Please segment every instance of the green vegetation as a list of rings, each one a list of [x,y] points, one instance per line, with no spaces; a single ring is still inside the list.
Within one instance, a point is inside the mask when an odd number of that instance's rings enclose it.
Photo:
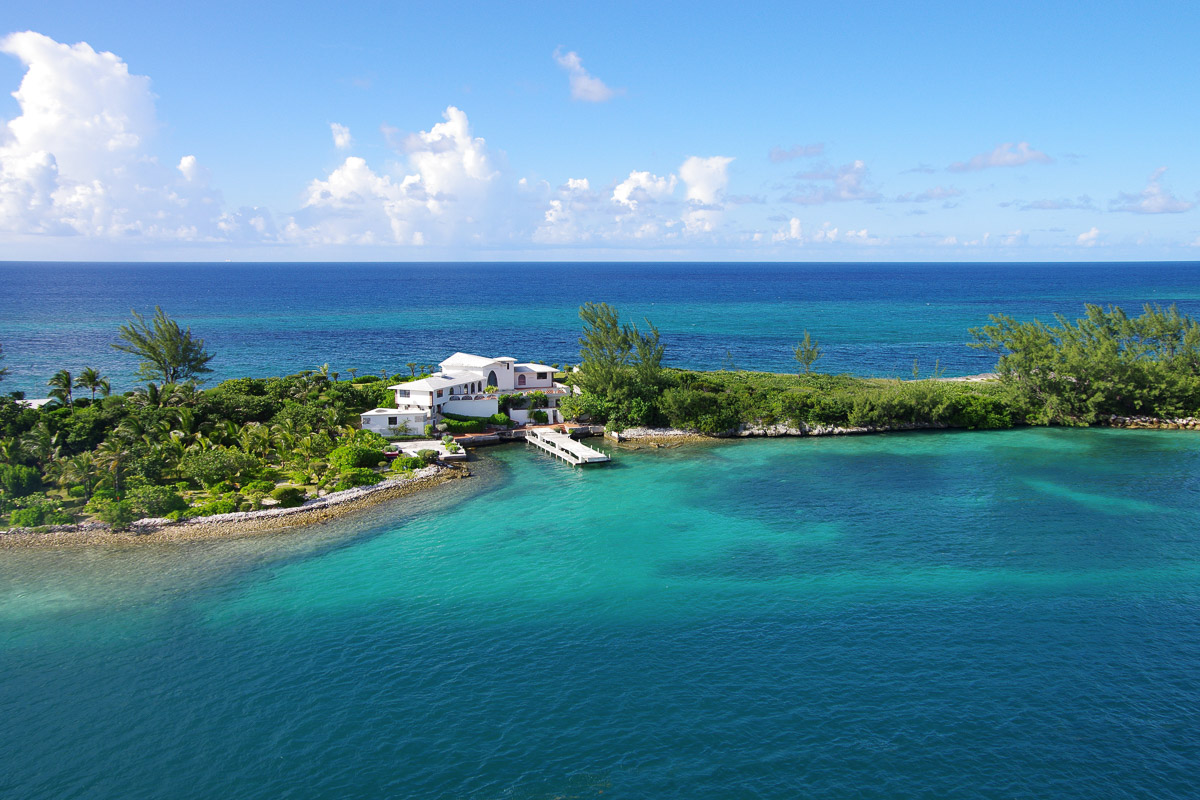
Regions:
[[[238,378],[202,390],[190,381],[159,383],[155,380],[126,395],[112,395],[108,381],[94,369],[82,369],[76,377],[64,369],[51,380],[61,402],[36,409],[26,408],[10,397],[0,398],[0,527],[63,524],[92,517],[121,528],[140,517],[184,518],[260,508],[265,497],[273,497],[282,505],[296,505],[319,490],[376,483],[387,466],[384,438],[351,425],[361,411],[389,404],[393,396],[376,376],[369,382],[341,381],[326,367],[280,378]],[[121,331],[141,344],[119,347],[140,357],[143,377],[160,379],[205,373],[211,356],[203,351],[203,342],[159,312],[151,322],[138,317]],[[71,389],[87,390],[93,397],[73,398]]]
[[[174,321],[167,317],[161,308],[156,306],[154,318],[148,323],[135,311],[131,311],[133,319],[127,324],[120,327],[120,339],[124,342],[111,345],[115,349],[138,356],[141,360],[138,372],[140,378],[147,381],[160,381],[165,384],[175,384],[197,379],[201,374],[211,372],[207,365],[213,357],[205,351],[203,339],[194,338],[189,327],[185,331]]]
[[[1035,321],[1022,323],[1004,315],[990,316],[991,324],[971,331],[977,342],[973,345],[1000,354],[997,371],[1014,411],[1033,424],[1087,425],[1106,415],[1170,417],[1190,416],[1200,408],[1200,325],[1173,306],[1167,309],[1146,304],[1140,317],[1129,317],[1121,308],[1086,305],[1086,316],[1072,323],[1059,315],[1054,326]]]
[[[614,430],[634,426],[668,426],[715,434],[755,425],[893,426],[913,424],[969,428],[999,428],[1022,424],[1089,425],[1109,415],[1171,417],[1195,415],[1200,409],[1200,325],[1173,308],[1146,307],[1142,315],[1132,319],[1119,309],[1086,305],[1086,316],[1073,323],[1059,317],[1053,326],[1037,322],[1022,323],[1005,316],[991,317],[992,324],[970,332],[977,346],[998,353],[998,381],[968,383],[938,380],[937,367],[932,380],[869,379],[818,374],[810,370],[821,355],[819,343],[806,332],[792,352],[801,369],[798,376],[725,370],[703,373],[661,368],[662,348],[652,325],[648,336],[619,321],[616,311],[605,305],[588,305],[580,309],[585,328],[580,342],[583,362],[574,379],[584,393],[564,399],[559,408],[570,418],[605,423]]]

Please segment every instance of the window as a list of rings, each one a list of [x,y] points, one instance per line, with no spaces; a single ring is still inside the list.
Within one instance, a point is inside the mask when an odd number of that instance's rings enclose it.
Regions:
[[[370,426],[370,418],[365,416],[361,418],[362,420],[362,425],[365,426]]]
[[[398,424],[397,417],[392,416],[388,418],[388,425],[394,427]]]
[[[517,382],[519,386],[526,386],[526,377],[524,373],[522,374],[518,375],[518,380]]]
[[[443,390],[439,389],[435,392],[437,397],[442,397],[443,395]]]
[[[410,397],[410,390],[397,390],[397,398],[406,398]]]
[[[547,378],[547,373],[537,373],[537,377],[539,380],[543,380]]]

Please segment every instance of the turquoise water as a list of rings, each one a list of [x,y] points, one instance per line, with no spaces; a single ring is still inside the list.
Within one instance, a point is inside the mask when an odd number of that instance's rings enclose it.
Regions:
[[[235,540],[171,546],[3,553],[0,564],[0,796],[19,798],[489,798],[897,798],[1192,798],[1200,755],[1200,533],[1200,438],[1185,432],[1022,430],[720,443],[690,448],[617,452],[612,465],[577,471],[519,446],[484,451],[473,477],[315,529]]]
[[[1081,317],[1084,303],[1118,304],[1134,313],[1145,303],[1178,303],[1182,311],[1200,317],[1200,262],[1105,264],[743,264],[645,263],[589,264],[78,264],[0,263],[0,340],[11,375],[0,387],[44,397],[47,379],[60,369],[100,368],[121,392],[134,388],[135,359],[109,348],[133,307],[149,315],[157,304],[204,339],[214,358],[212,379],[286,374],[327,364],[346,377],[350,368],[372,373],[404,371],[406,362],[437,363],[457,350],[573,364],[578,361],[579,305],[591,301],[608,301],[636,322],[648,318],[661,329],[669,365],[698,369],[721,369],[728,353],[737,368],[789,372],[796,366],[791,351],[806,329],[823,345],[822,372],[910,377],[915,358],[926,376],[937,361],[948,376],[981,373],[994,368],[995,355],[967,348],[969,328],[986,324],[992,313],[1050,320],[1055,312]]]

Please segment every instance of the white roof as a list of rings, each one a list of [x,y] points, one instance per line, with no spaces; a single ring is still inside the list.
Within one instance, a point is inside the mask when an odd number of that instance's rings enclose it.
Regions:
[[[457,385],[484,380],[483,374],[466,370],[461,370],[454,373],[440,372],[424,378],[387,387],[393,390],[404,390],[431,391],[439,389],[443,389]]]
[[[514,366],[514,370],[518,372],[547,372],[552,373],[555,371],[551,366],[542,364],[530,363],[519,363]]]
[[[461,352],[457,352],[439,363],[442,365],[449,365],[469,367],[483,367],[499,360]]]
[[[42,398],[38,399],[24,399],[16,401],[17,404],[29,408],[40,408],[54,401],[56,398]]]
[[[384,408],[377,408],[372,410],[361,412],[360,416],[373,415],[394,415],[398,413],[398,409]]]

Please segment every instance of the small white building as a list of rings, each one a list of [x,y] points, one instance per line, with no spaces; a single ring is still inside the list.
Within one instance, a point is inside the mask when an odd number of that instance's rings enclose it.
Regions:
[[[377,408],[360,414],[362,429],[374,432],[384,436],[417,435],[424,435],[425,426],[429,421],[426,414],[418,412],[407,412],[392,408]]]
[[[503,394],[529,394],[540,392],[547,396],[550,405],[545,410],[551,422],[563,421],[557,410],[557,400],[570,392],[566,386],[554,382],[554,369],[547,365],[532,363],[519,363],[511,357],[490,358],[458,352],[439,364],[439,371],[424,378],[387,387],[395,392],[396,406],[394,413],[420,415],[429,423],[444,414],[478,417],[490,416],[499,412],[499,397]],[[526,422],[531,409],[511,409],[510,416],[517,422]]]

